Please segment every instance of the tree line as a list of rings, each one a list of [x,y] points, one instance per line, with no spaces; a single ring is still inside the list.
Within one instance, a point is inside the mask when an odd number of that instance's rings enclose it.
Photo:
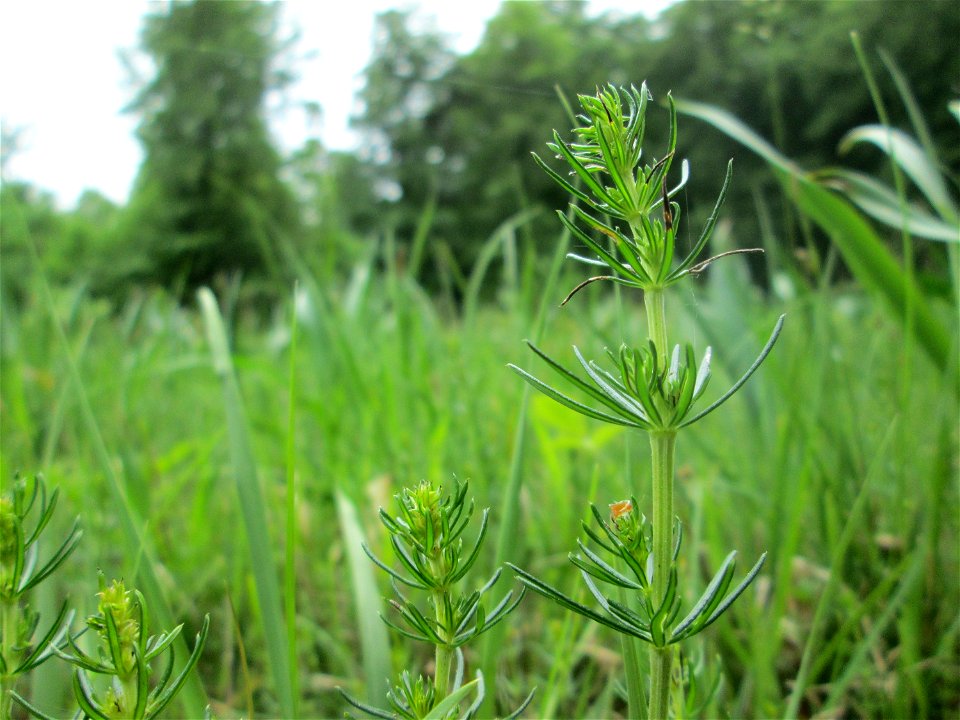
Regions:
[[[303,267],[326,279],[344,270],[388,234],[403,261],[418,233],[428,232],[429,246],[417,260],[421,280],[430,288],[443,276],[464,278],[487,239],[504,220],[526,210],[536,213],[521,229],[525,252],[534,259],[544,254],[558,230],[552,212],[566,201],[530,158],[531,150],[544,156],[552,127],[566,135],[575,94],[606,85],[648,84],[657,102],[670,93],[729,109],[788,155],[811,169],[837,163],[837,141],[853,126],[876,121],[876,113],[848,36],[855,29],[868,49],[884,49],[903,70],[929,123],[946,169],[956,177],[960,162],[956,123],[946,105],[960,93],[960,55],[949,38],[960,37],[960,6],[948,0],[854,2],[843,0],[797,3],[784,0],[676,3],[654,20],[628,13],[590,14],[584,2],[504,2],[474,51],[458,56],[441,33],[424,29],[409,11],[388,11],[377,17],[374,49],[360,97],[364,110],[353,120],[364,141],[356,153],[330,152],[314,140],[286,158],[277,151],[268,131],[267,95],[290,85],[297,67],[285,59],[292,39],[281,36],[278,3],[195,1],[165,5],[146,17],[140,43],[156,70],[130,101],[146,156],[127,204],[119,207],[91,191],[70,212],[59,211],[44,190],[5,177],[1,191],[4,301],[20,301],[29,295],[28,235],[36,245],[48,276],[57,283],[85,282],[94,292],[119,301],[137,287],[160,285],[187,299],[198,286],[243,276],[247,286],[276,291]],[[786,245],[799,242],[791,217],[765,167],[725,136],[682,118],[678,155],[690,161],[694,179],[680,199],[692,228],[710,212],[728,159],[735,158],[735,175],[725,209],[742,244],[759,244],[758,201],[770,207],[773,235]],[[646,148],[667,147],[665,113],[648,128]],[[862,169],[882,174],[882,157],[863,154],[843,160]],[[905,112],[891,102],[893,124],[906,124]],[[16,146],[6,137],[5,152]]]

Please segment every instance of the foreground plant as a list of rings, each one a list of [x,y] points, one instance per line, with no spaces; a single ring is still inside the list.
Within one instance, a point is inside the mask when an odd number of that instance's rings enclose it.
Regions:
[[[139,720],[159,717],[161,712],[176,696],[199,659],[209,628],[209,615],[205,616],[202,627],[196,638],[192,653],[178,675],[173,677],[175,655],[172,643],[181,633],[182,625],[153,637],[148,634],[148,618],[146,602],[139,590],[128,591],[122,580],[115,580],[108,586],[101,572],[98,612],[86,620],[87,627],[95,631],[99,640],[95,657],[79,649],[73,637],[67,637],[67,650],[56,648],[53,652],[74,665],[73,688],[80,717],[102,720],[124,719]],[[107,676],[110,680],[105,691],[97,692],[87,673]],[[150,663],[165,653],[167,660],[159,677],[151,684],[153,672]],[[18,701],[38,718],[50,718],[42,711],[17,696]]]
[[[668,718],[674,660],[673,645],[696,634],[717,620],[760,572],[765,553],[732,589],[736,552],[731,552],[691,609],[683,615],[683,594],[677,566],[683,533],[673,510],[675,453],[677,433],[717,409],[747,381],[770,352],[782,328],[782,316],[755,362],[734,385],[703,409],[696,407],[710,380],[711,349],[707,348],[699,362],[691,344],[669,346],[665,308],[665,291],[669,287],[706,269],[709,264],[729,253],[698,261],[710,238],[731,177],[731,164],[713,211],[693,248],[680,262],[674,263],[680,206],[669,198],[688,180],[685,163],[680,184],[668,191],[667,177],[673,161],[677,137],[676,111],[670,97],[670,144],[661,159],[644,162],[642,147],[649,94],[645,86],[618,92],[614,87],[579,99],[583,112],[574,142],[566,143],[556,131],[550,148],[569,165],[573,183],[535,155],[538,164],[575,199],[570,215],[557,211],[564,226],[594,254],[572,258],[606,271],[579,284],[564,300],[564,304],[587,285],[603,279],[643,291],[649,338],[644,344],[608,353],[610,370],[574,351],[584,375],[569,371],[531,344],[531,349],[587,400],[579,401],[517,366],[510,366],[530,384],[564,406],[593,419],[648,432],[652,456],[651,480],[652,518],[649,522],[638,510],[636,499],[614,503],[608,519],[592,506],[599,533],[584,523],[585,533],[612,560],[608,561],[580,541],[581,556],[571,556],[600,610],[584,606],[520,568],[510,565],[524,584],[569,609],[622,634],[630,715],[638,717],[644,693],[649,697],[649,718]],[[633,637],[651,645],[651,680],[646,694]],[[677,711],[683,709],[682,687],[674,687]],[[595,580],[614,587],[614,595],[604,594]]]
[[[49,659],[58,647],[62,647],[74,614],[65,598],[56,616],[38,638],[39,614],[30,608],[28,601],[30,592],[57,570],[76,548],[82,535],[78,519],[59,546],[45,562],[39,562],[40,538],[52,519],[59,495],[58,488],[48,495],[44,479],[39,475],[30,481],[15,477],[9,494],[0,497],[0,719],[10,719],[15,687],[19,678]]]
[[[483,676],[478,670],[476,680],[463,684],[464,660],[461,648],[499,623],[516,608],[522,599],[524,590],[515,596],[511,589],[491,610],[485,604],[485,597],[501,577],[500,569],[478,590],[471,592],[458,589],[477,560],[487,530],[489,509],[483,511],[477,538],[468,550],[462,538],[476,507],[473,500],[467,501],[468,484],[458,482],[453,493],[444,495],[442,487],[424,481],[412,488],[405,488],[396,496],[400,513],[394,517],[381,508],[379,514],[404,573],[395,571],[364,546],[364,550],[374,563],[390,576],[396,597],[389,602],[399,615],[399,623],[383,616],[387,625],[407,638],[431,644],[435,647],[433,680],[419,676],[415,681],[407,670],[388,694],[391,710],[381,710],[360,702],[341,690],[341,694],[353,707],[379,718],[408,720],[472,718],[484,698]],[[399,590],[401,584],[426,594],[426,610]],[[517,717],[532,699],[532,693],[509,718]]]

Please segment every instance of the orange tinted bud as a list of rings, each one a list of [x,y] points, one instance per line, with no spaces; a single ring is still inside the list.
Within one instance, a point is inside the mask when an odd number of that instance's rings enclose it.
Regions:
[[[633,507],[630,500],[623,500],[609,505],[611,514],[611,518],[615,521],[621,517],[628,514],[632,511]]]

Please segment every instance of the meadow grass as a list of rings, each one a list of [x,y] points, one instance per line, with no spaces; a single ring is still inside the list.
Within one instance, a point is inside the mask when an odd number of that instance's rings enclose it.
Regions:
[[[430,659],[397,638],[362,631],[378,602],[358,603],[351,566],[357,532],[381,558],[390,556],[376,513],[401,487],[425,479],[467,478],[480,507],[491,507],[494,537],[515,477],[517,522],[504,556],[575,596],[581,590],[566,564],[588,501],[600,505],[627,497],[649,461],[648,445],[526,392],[505,363],[522,359],[539,320],[531,283],[549,273],[490,269],[495,295],[481,303],[476,281],[463,316],[438,303],[386,254],[385,272],[374,253],[343,282],[323,283],[305,276],[296,295],[297,341],[291,344],[290,306],[268,318],[219,298],[243,419],[215,370],[226,350],[211,351],[199,309],[179,307],[162,293],[145,292],[114,313],[78,288],[60,288],[47,304],[38,296],[22,307],[3,306],[0,478],[41,470],[63,494],[58,523],[83,514],[83,547],[52,583],[53,597],[68,589],[84,615],[100,567],[114,577],[133,577],[145,562],[186,636],[193,637],[206,611],[214,618],[200,667],[200,682],[218,717],[284,715],[283,664],[294,636],[300,717],[337,717],[344,711],[335,685],[363,698],[378,679],[368,656],[377,652],[398,670]],[[670,323],[701,348],[715,345],[714,373],[729,381],[750,361],[780,311],[790,316],[777,349],[735,400],[682,436],[676,513],[686,519],[685,573],[701,577],[732,546],[748,557],[770,553],[757,585],[732,608],[728,620],[706,631],[703,652],[723,677],[722,688],[702,716],[766,717],[829,711],[854,716],[940,716],[957,706],[958,688],[958,529],[956,400],[940,372],[876,297],[850,285],[827,286],[773,259],[767,269],[782,294],[769,304],[751,282],[742,260],[733,257],[669,300]],[[531,595],[504,625],[497,655],[501,709],[512,707],[537,685],[532,716],[612,718],[626,710],[615,636]],[[645,338],[643,307],[627,297],[619,304],[586,289],[579,306],[546,310],[544,352],[564,355],[572,344],[618,346],[621,338]],[[294,543],[295,634],[264,610],[291,606],[282,578],[285,542]],[[151,552],[129,542],[108,475],[121,482]],[[44,668],[34,686],[51,712],[67,705],[67,692],[56,702],[57,668]],[[252,538],[243,503],[260,503],[263,536]],[[258,499],[238,497],[239,472],[253,472]],[[62,323],[90,419],[55,330]],[[509,227],[495,243],[527,258]],[[495,565],[491,544],[479,575]],[[383,597],[391,594],[382,573],[375,577]],[[484,663],[476,650],[466,658],[471,669]],[[292,487],[295,526],[286,528]],[[105,459],[92,432],[91,418],[106,450]]]

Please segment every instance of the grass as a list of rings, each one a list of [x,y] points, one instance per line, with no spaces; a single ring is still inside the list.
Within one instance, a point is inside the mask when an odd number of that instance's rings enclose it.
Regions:
[[[505,557],[575,595],[579,590],[567,567],[585,505],[623,499],[634,484],[624,473],[649,466],[647,446],[532,395],[504,365],[528,357],[521,340],[536,333],[537,309],[523,303],[537,294],[519,283],[548,276],[545,269],[505,273],[492,302],[472,302],[465,320],[435,304],[407,272],[389,267],[382,275],[373,256],[349,280],[324,284],[302,278],[295,343],[291,343],[289,307],[267,320],[238,306],[223,313],[231,353],[210,350],[198,308],[179,308],[161,293],[143,293],[114,314],[77,289],[61,288],[22,307],[3,306],[0,478],[41,470],[63,493],[58,521],[83,513],[84,544],[56,581],[80,606],[93,596],[96,566],[119,578],[149,567],[159,593],[192,638],[205,611],[214,618],[200,667],[202,690],[219,718],[246,714],[249,700],[259,717],[283,715],[293,684],[284,668],[290,636],[279,608],[292,607],[283,578],[285,532],[293,544],[300,717],[341,717],[338,684],[361,696],[384,688],[361,688],[376,643],[395,670],[429,660],[395,638],[375,640],[364,629],[349,570],[359,532],[378,555],[390,557],[376,512],[401,486],[425,479],[468,478],[481,506],[493,507],[493,538],[502,522],[502,502],[516,492],[517,523]],[[780,311],[790,318],[778,347],[738,397],[682,437],[676,508],[688,522],[684,558],[688,578],[722,560],[715,548],[737,548],[745,560],[769,552],[758,586],[706,635],[704,653],[722,673],[723,687],[702,716],[941,716],[957,706],[959,684],[957,421],[954,397],[921,345],[904,342],[902,325],[879,298],[856,287],[806,281],[781,261],[766,268],[784,293],[763,303],[737,257],[713,267],[692,291],[669,296],[668,312],[683,336],[718,348],[714,372],[728,380],[751,361]],[[537,685],[534,707],[558,717],[615,717],[625,709],[614,637],[531,595],[505,625],[498,655],[500,708],[512,707]],[[620,307],[587,289],[577,307],[546,311],[543,351],[565,357],[571,344],[595,346],[644,335],[643,308],[628,300]],[[238,391],[226,393],[216,371],[231,359]],[[289,528],[290,457],[296,458],[293,527]],[[715,342],[714,327],[739,342]],[[127,518],[139,518],[135,538],[131,543]],[[51,713],[66,702],[43,695]],[[930,311],[948,317],[953,309],[933,304]],[[468,654],[468,673],[485,659]],[[243,500],[236,483],[254,483]],[[121,487],[131,509],[116,503]]]

